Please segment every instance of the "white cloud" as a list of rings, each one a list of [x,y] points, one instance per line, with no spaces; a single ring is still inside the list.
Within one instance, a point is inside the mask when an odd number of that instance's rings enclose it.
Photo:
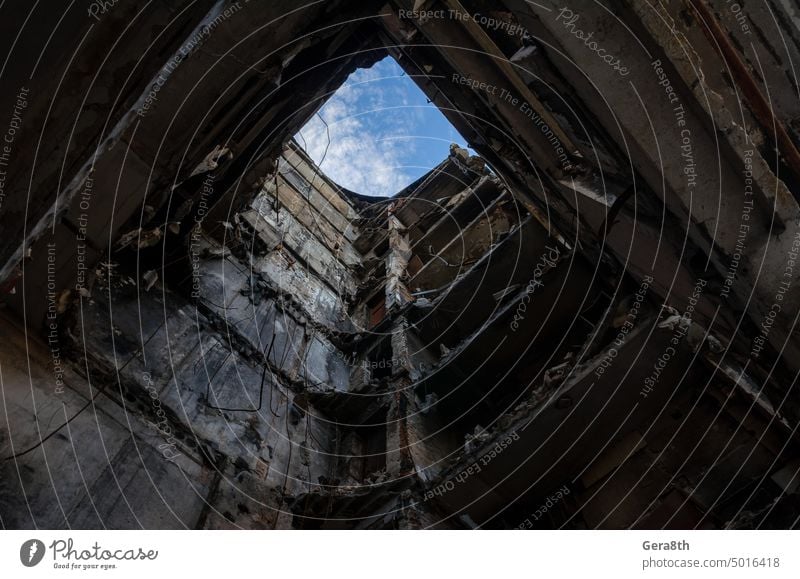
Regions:
[[[410,104],[408,87],[396,79],[399,68],[395,63],[384,60],[369,69],[361,69],[352,74],[346,82],[300,132],[298,140],[329,177],[344,187],[361,194],[384,197],[393,195],[414,180],[410,172],[402,166],[413,151],[412,131],[421,118],[417,110],[403,107]],[[328,147],[328,133],[320,115],[328,125],[331,143]]]

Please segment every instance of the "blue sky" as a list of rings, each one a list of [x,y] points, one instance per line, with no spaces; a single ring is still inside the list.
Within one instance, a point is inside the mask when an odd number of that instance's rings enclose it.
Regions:
[[[424,95],[393,58],[387,57],[368,69],[359,69],[350,75],[347,80],[322,107],[319,114],[328,124],[330,132],[330,145],[323,161],[323,156],[328,139],[324,124],[316,114],[295,137],[327,175],[343,187],[365,195],[384,197],[393,195],[440,163],[448,155],[450,143],[455,142],[466,148],[464,140],[435,106]]]

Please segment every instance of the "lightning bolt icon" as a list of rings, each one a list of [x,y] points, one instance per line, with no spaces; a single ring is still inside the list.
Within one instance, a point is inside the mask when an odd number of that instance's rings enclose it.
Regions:
[[[31,545],[29,553],[29,561],[30,563],[38,550],[38,544],[34,542]]]

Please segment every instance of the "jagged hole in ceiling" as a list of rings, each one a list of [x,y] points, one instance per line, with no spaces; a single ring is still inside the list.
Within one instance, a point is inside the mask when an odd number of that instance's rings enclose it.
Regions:
[[[390,197],[431,170],[448,155],[450,144],[455,143],[462,147],[468,146],[464,139],[392,56],[387,56],[370,67],[356,69],[294,137],[328,177],[346,189],[372,197]]]
[[[748,3],[746,31],[720,1],[718,17],[701,1],[584,3],[569,10],[546,0],[379,0],[311,2],[248,2],[152,3],[130,27],[131,3],[120,3],[97,23],[80,13],[54,33],[47,28],[56,11],[28,20],[24,2],[1,5],[0,25],[19,22],[23,59],[6,69],[0,105],[10,121],[0,157],[0,386],[0,526],[7,528],[356,528],[360,529],[465,528],[787,528],[800,526],[800,399],[797,395],[800,216],[800,110],[789,63],[800,60],[800,42],[773,22],[794,22],[784,3]]]

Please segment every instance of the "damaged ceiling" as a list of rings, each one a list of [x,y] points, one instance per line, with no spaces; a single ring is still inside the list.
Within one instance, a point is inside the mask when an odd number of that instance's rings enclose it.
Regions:
[[[800,48],[800,11],[790,2],[701,0],[582,2],[570,9],[550,1],[425,0],[290,2],[176,0],[140,7],[79,2],[63,13],[19,5],[0,7],[6,62],[2,69],[0,175],[0,285],[3,295],[0,353],[0,524],[6,528],[443,528],[794,528],[800,519],[797,378],[800,365],[796,327],[800,304],[800,92],[795,65]],[[448,157],[392,198],[376,199],[340,187],[293,138],[353,71],[392,56],[477,153],[452,145]]]

